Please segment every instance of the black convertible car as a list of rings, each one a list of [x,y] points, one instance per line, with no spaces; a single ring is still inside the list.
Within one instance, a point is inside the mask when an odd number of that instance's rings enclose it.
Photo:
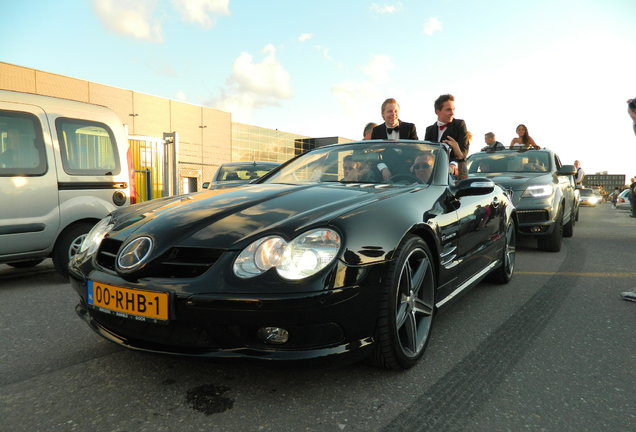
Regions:
[[[415,141],[366,141],[321,147],[290,160],[252,184],[149,201],[117,211],[96,224],[69,265],[72,286],[79,295],[78,314],[102,337],[129,348],[160,353],[225,358],[239,357],[272,360],[298,360],[332,358],[358,359],[366,357],[385,368],[404,369],[413,366],[425,351],[436,309],[488,276],[496,282],[506,283],[512,278],[515,262],[516,214],[506,192],[487,178],[451,179],[447,152],[438,144]]]

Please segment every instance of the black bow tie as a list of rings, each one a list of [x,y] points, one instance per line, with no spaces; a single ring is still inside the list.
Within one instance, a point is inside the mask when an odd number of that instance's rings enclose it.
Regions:
[[[399,133],[399,125],[393,128],[388,128],[387,126],[387,134],[390,134],[394,132],[394,131]]]

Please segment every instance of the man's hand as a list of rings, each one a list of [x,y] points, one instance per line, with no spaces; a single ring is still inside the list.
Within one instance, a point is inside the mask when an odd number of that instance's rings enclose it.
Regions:
[[[381,170],[381,172],[382,176],[385,181],[389,181],[391,177],[391,172],[388,167],[386,167]]]
[[[451,147],[455,156],[455,158],[460,159],[464,159],[464,155],[460,148],[459,149],[459,145],[455,139],[449,136],[449,137],[442,141]]]

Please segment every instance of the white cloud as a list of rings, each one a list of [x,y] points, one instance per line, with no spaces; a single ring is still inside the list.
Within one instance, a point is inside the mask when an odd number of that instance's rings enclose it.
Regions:
[[[382,14],[391,14],[396,12],[402,9],[402,3],[397,2],[399,3],[393,4],[388,4],[380,5],[376,3],[372,3],[370,7],[370,10],[375,13]]]
[[[329,48],[323,47],[319,45],[317,45],[316,44],[315,49],[319,51],[324,59],[331,61],[333,60],[329,53]]]
[[[303,42],[304,42],[310,39],[314,36],[312,33],[303,33],[298,37],[298,41]]]
[[[423,26],[423,32],[427,35],[431,36],[434,32],[438,31],[441,31],[443,28],[442,24],[437,18],[433,17],[427,19]]]
[[[216,15],[230,15],[229,4],[229,0],[172,0],[172,4],[184,20],[190,22],[200,25],[205,28],[209,28],[215,25],[216,19]]]
[[[102,21],[107,28],[116,33],[144,40],[155,42],[160,42],[163,40],[160,21],[156,18],[152,17],[155,3],[153,0],[93,0],[93,4],[95,8],[98,18]]]
[[[380,55],[374,55],[371,60],[362,70],[368,78],[361,80],[347,80],[332,86],[332,92],[339,104],[347,114],[355,113],[361,111],[361,107],[374,106],[377,102],[383,98],[382,93],[387,90],[387,85],[391,82],[390,73],[395,67],[388,56]]]
[[[187,99],[187,97],[184,91],[180,90],[176,93],[176,99],[182,101],[186,101]]]
[[[276,50],[273,45],[269,44],[261,51],[266,55],[260,63],[255,63],[252,55],[244,51],[234,62],[231,75],[226,82],[226,87],[215,105],[222,110],[231,112],[235,121],[248,121],[254,109],[265,106],[277,106],[280,101],[291,97],[291,82],[290,75],[276,57]]]
[[[381,84],[388,82],[391,79],[389,74],[391,70],[395,69],[395,67],[388,56],[382,55],[375,55],[369,64],[363,68],[364,73],[369,76],[374,83]]]

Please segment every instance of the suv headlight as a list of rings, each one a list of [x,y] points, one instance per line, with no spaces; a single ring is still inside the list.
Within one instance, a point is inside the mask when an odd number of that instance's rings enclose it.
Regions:
[[[553,191],[553,185],[549,184],[545,184],[543,185],[534,185],[528,186],[522,195],[522,198],[530,197],[535,198],[539,198],[548,196],[552,195]]]
[[[86,236],[81,245],[79,249],[78,254],[86,251],[86,255],[91,255],[95,253],[104,237],[113,228],[113,224],[111,222],[111,217],[107,215],[107,217],[98,222],[89,232]]]
[[[314,229],[298,236],[288,243],[280,236],[268,236],[255,241],[245,248],[234,261],[233,270],[235,275],[241,278],[250,278],[262,274],[274,266],[281,277],[291,280],[298,280],[311,276],[327,266],[335,259],[340,249],[341,241],[339,234],[335,231],[330,229]]]

